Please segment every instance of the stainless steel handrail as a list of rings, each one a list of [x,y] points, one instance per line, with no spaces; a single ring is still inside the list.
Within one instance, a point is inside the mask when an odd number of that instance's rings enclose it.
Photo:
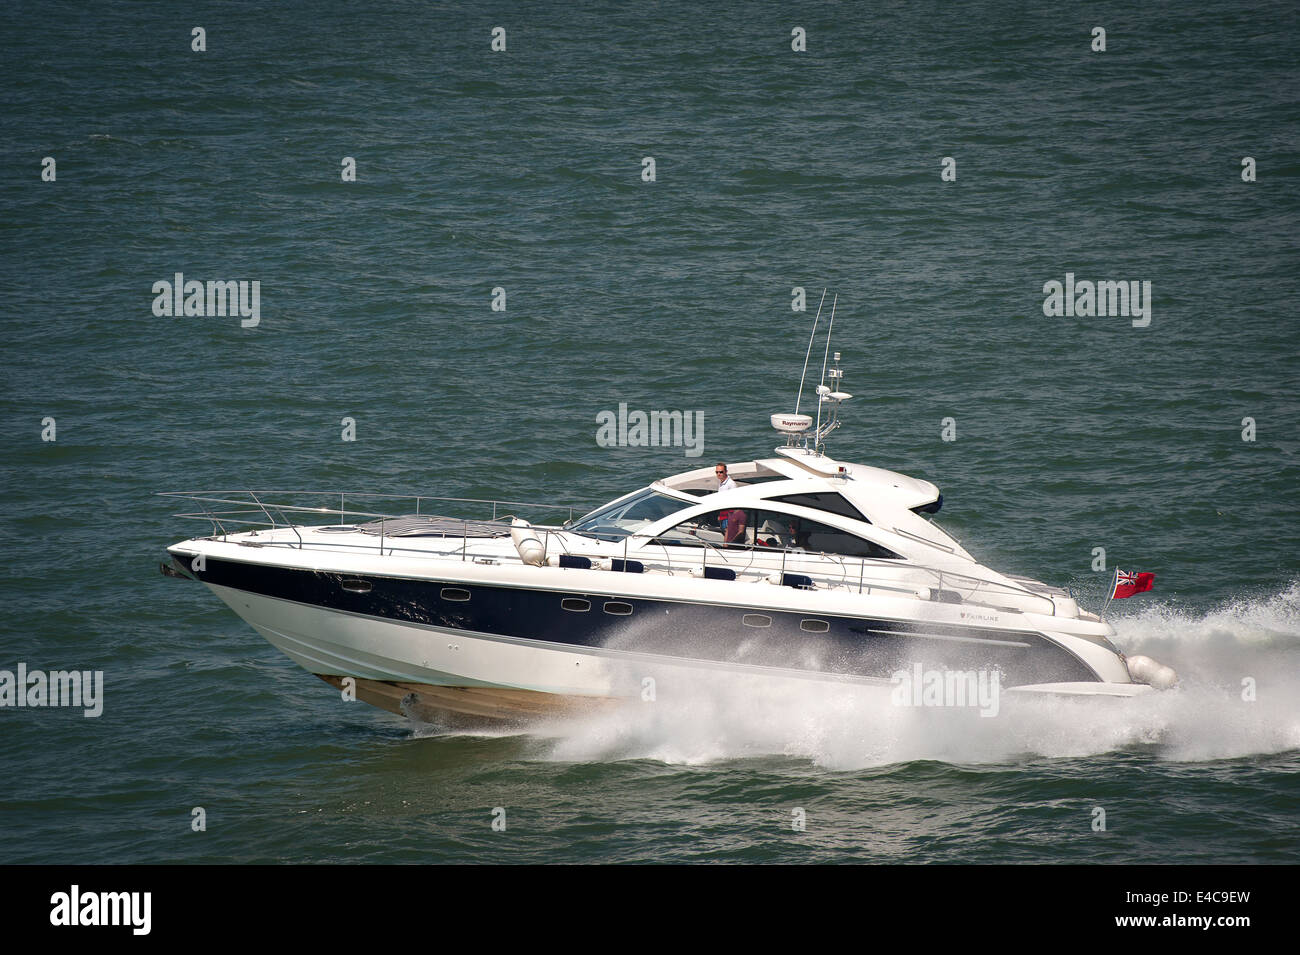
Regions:
[[[1056,615],[1056,604],[1050,597],[1013,583],[1007,583],[961,573],[947,568],[939,568],[913,562],[905,562],[884,558],[855,558],[860,561],[859,590],[861,594],[865,582],[869,580],[892,580],[893,578],[865,578],[865,569],[868,564],[875,567],[922,572],[931,576],[942,591],[946,581],[951,585],[968,589],[972,597],[984,588],[990,588],[985,592],[992,596],[999,594],[1021,596],[1044,602],[1048,605],[1047,615]],[[805,548],[771,547],[760,550],[756,548],[744,548],[754,554],[773,555],[779,551],[782,555],[781,572],[784,576],[787,557],[791,555],[823,558],[833,563],[842,562],[846,564],[854,559],[830,553],[809,551]],[[650,541],[661,540],[664,535],[632,532],[626,538],[642,538]],[[827,574],[828,578],[836,575],[832,572]],[[660,544],[666,552],[668,546]],[[965,581],[969,583],[961,584],[955,581]],[[752,557],[749,566],[753,565]]]
[[[931,540],[901,528],[893,527],[892,532],[923,544],[943,550],[949,553],[957,553],[954,548],[945,544]]]
[[[326,514],[338,514],[341,522],[349,517],[362,517],[376,519],[401,517],[400,513],[371,511],[349,508],[346,503],[346,497],[410,501],[416,503],[418,516],[446,516],[428,514],[419,509],[427,502],[434,501],[461,504],[474,504],[491,505],[494,517],[485,520],[506,520],[500,513],[501,507],[536,508],[567,511],[571,517],[579,509],[578,505],[479,499],[377,493],[264,491],[241,490],[237,491],[212,491],[158,492],[158,496],[168,497],[203,504],[224,504],[245,508],[252,505],[253,510],[237,512],[218,512],[211,508],[204,509],[212,513],[255,513],[259,511],[265,515],[267,527],[289,526],[288,522],[282,523],[273,518],[269,509],[275,509],[283,520],[283,512]],[[339,499],[338,506],[308,506],[262,500],[272,495],[292,495],[307,497],[328,495]],[[228,495],[244,495],[236,498]]]
[[[385,521],[402,516],[398,514],[353,510],[346,507],[346,497],[415,501],[418,508],[428,501],[493,505],[493,519],[474,519],[476,524],[495,524],[508,531],[511,515],[496,517],[500,506],[569,510],[571,519],[577,505],[506,501],[370,492],[304,491],[187,491],[157,492],[159,496],[194,502],[201,507],[201,511],[176,513],[175,517],[208,520],[224,539],[229,536],[226,524],[293,530],[298,548],[315,547],[342,549],[351,545],[331,541],[328,545],[305,542],[298,526],[284,514],[339,514],[340,524],[350,517]],[[1050,597],[1013,583],[1007,583],[917,563],[877,558],[857,558],[860,562],[858,592],[869,590],[872,581],[884,580],[899,583],[896,577],[866,577],[865,567],[920,572],[933,578],[941,591],[946,585],[968,591],[963,597],[1013,595],[1044,602],[1051,608],[1048,613],[1055,616],[1056,604]],[[823,558],[835,565],[826,578],[837,577],[848,586],[848,568],[854,558],[800,549],[773,547],[759,551],[750,548],[750,561],[740,572],[749,572],[758,556],[773,556],[781,552],[783,574],[789,556]],[[310,507],[262,500],[271,495],[320,496],[338,497],[340,506]],[[379,543],[380,554],[397,552],[426,555],[432,558],[447,557],[448,552],[419,548],[395,547],[381,532]],[[462,562],[468,558],[467,518],[418,512],[422,517],[450,519],[463,522],[462,542],[457,551]],[[662,536],[633,532],[624,539],[625,558],[632,539],[652,541]],[[216,510],[211,504],[230,504],[239,510]],[[664,556],[672,573],[672,557],[664,545]],[[547,550],[551,528],[545,525],[533,525],[548,534]],[[264,520],[244,520],[244,516],[260,514]],[[294,546],[294,541],[284,541],[285,546]],[[208,495],[245,495],[240,497]]]
[[[493,499],[482,499],[451,497],[437,497],[424,494],[401,494],[385,492],[296,489],[199,489],[192,490],[156,492],[158,496],[204,500],[213,500],[224,503],[247,503],[247,501],[229,501],[207,497],[211,495],[229,495],[240,494],[252,496],[284,495],[334,497],[339,498],[341,503],[344,498],[369,498],[414,501],[418,504],[424,501],[440,501],[458,503],[473,503],[497,506],[534,507],[568,510],[572,513],[585,506],[564,503],[528,502]],[[325,512],[336,510],[330,507],[317,509]]]

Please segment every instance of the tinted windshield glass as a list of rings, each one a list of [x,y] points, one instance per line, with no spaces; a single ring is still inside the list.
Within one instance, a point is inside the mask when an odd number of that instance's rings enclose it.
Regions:
[[[619,539],[635,532],[648,525],[689,505],[684,502],[652,490],[647,489],[634,496],[597,509],[570,526],[570,530],[606,539]]]

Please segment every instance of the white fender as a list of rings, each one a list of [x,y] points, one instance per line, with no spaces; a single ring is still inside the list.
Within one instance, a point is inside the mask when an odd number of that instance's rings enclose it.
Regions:
[[[1155,689],[1161,690],[1168,689],[1175,685],[1178,681],[1176,672],[1170,667],[1162,665],[1147,656],[1140,655],[1127,657],[1126,662],[1130,675],[1135,682],[1148,684]]]
[[[523,562],[535,566],[544,566],[546,562],[546,547],[528,522],[516,517],[512,519],[511,536],[514,544]]]

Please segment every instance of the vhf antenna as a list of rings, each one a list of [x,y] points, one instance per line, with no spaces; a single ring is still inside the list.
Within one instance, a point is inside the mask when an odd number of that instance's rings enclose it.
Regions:
[[[806,354],[805,363],[796,402],[795,414],[798,414],[806,372],[816,331],[826,292],[824,288],[815,319],[814,325]]]
[[[822,379],[818,389],[818,412],[816,433],[820,441],[821,420],[823,403],[822,396],[830,390],[825,387],[826,366],[829,355],[829,345],[833,328],[834,315],[838,296],[836,295],[833,299],[832,312],[829,323],[822,372]]]

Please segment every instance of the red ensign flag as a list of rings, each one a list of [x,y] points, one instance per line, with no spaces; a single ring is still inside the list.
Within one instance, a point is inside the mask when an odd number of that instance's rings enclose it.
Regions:
[[[1116,599],[1130,597],[1136,594],[1152,590],[1155,575],[1151,573],[1128,573],[1117,569],[1116,581],[1112,598]]]

